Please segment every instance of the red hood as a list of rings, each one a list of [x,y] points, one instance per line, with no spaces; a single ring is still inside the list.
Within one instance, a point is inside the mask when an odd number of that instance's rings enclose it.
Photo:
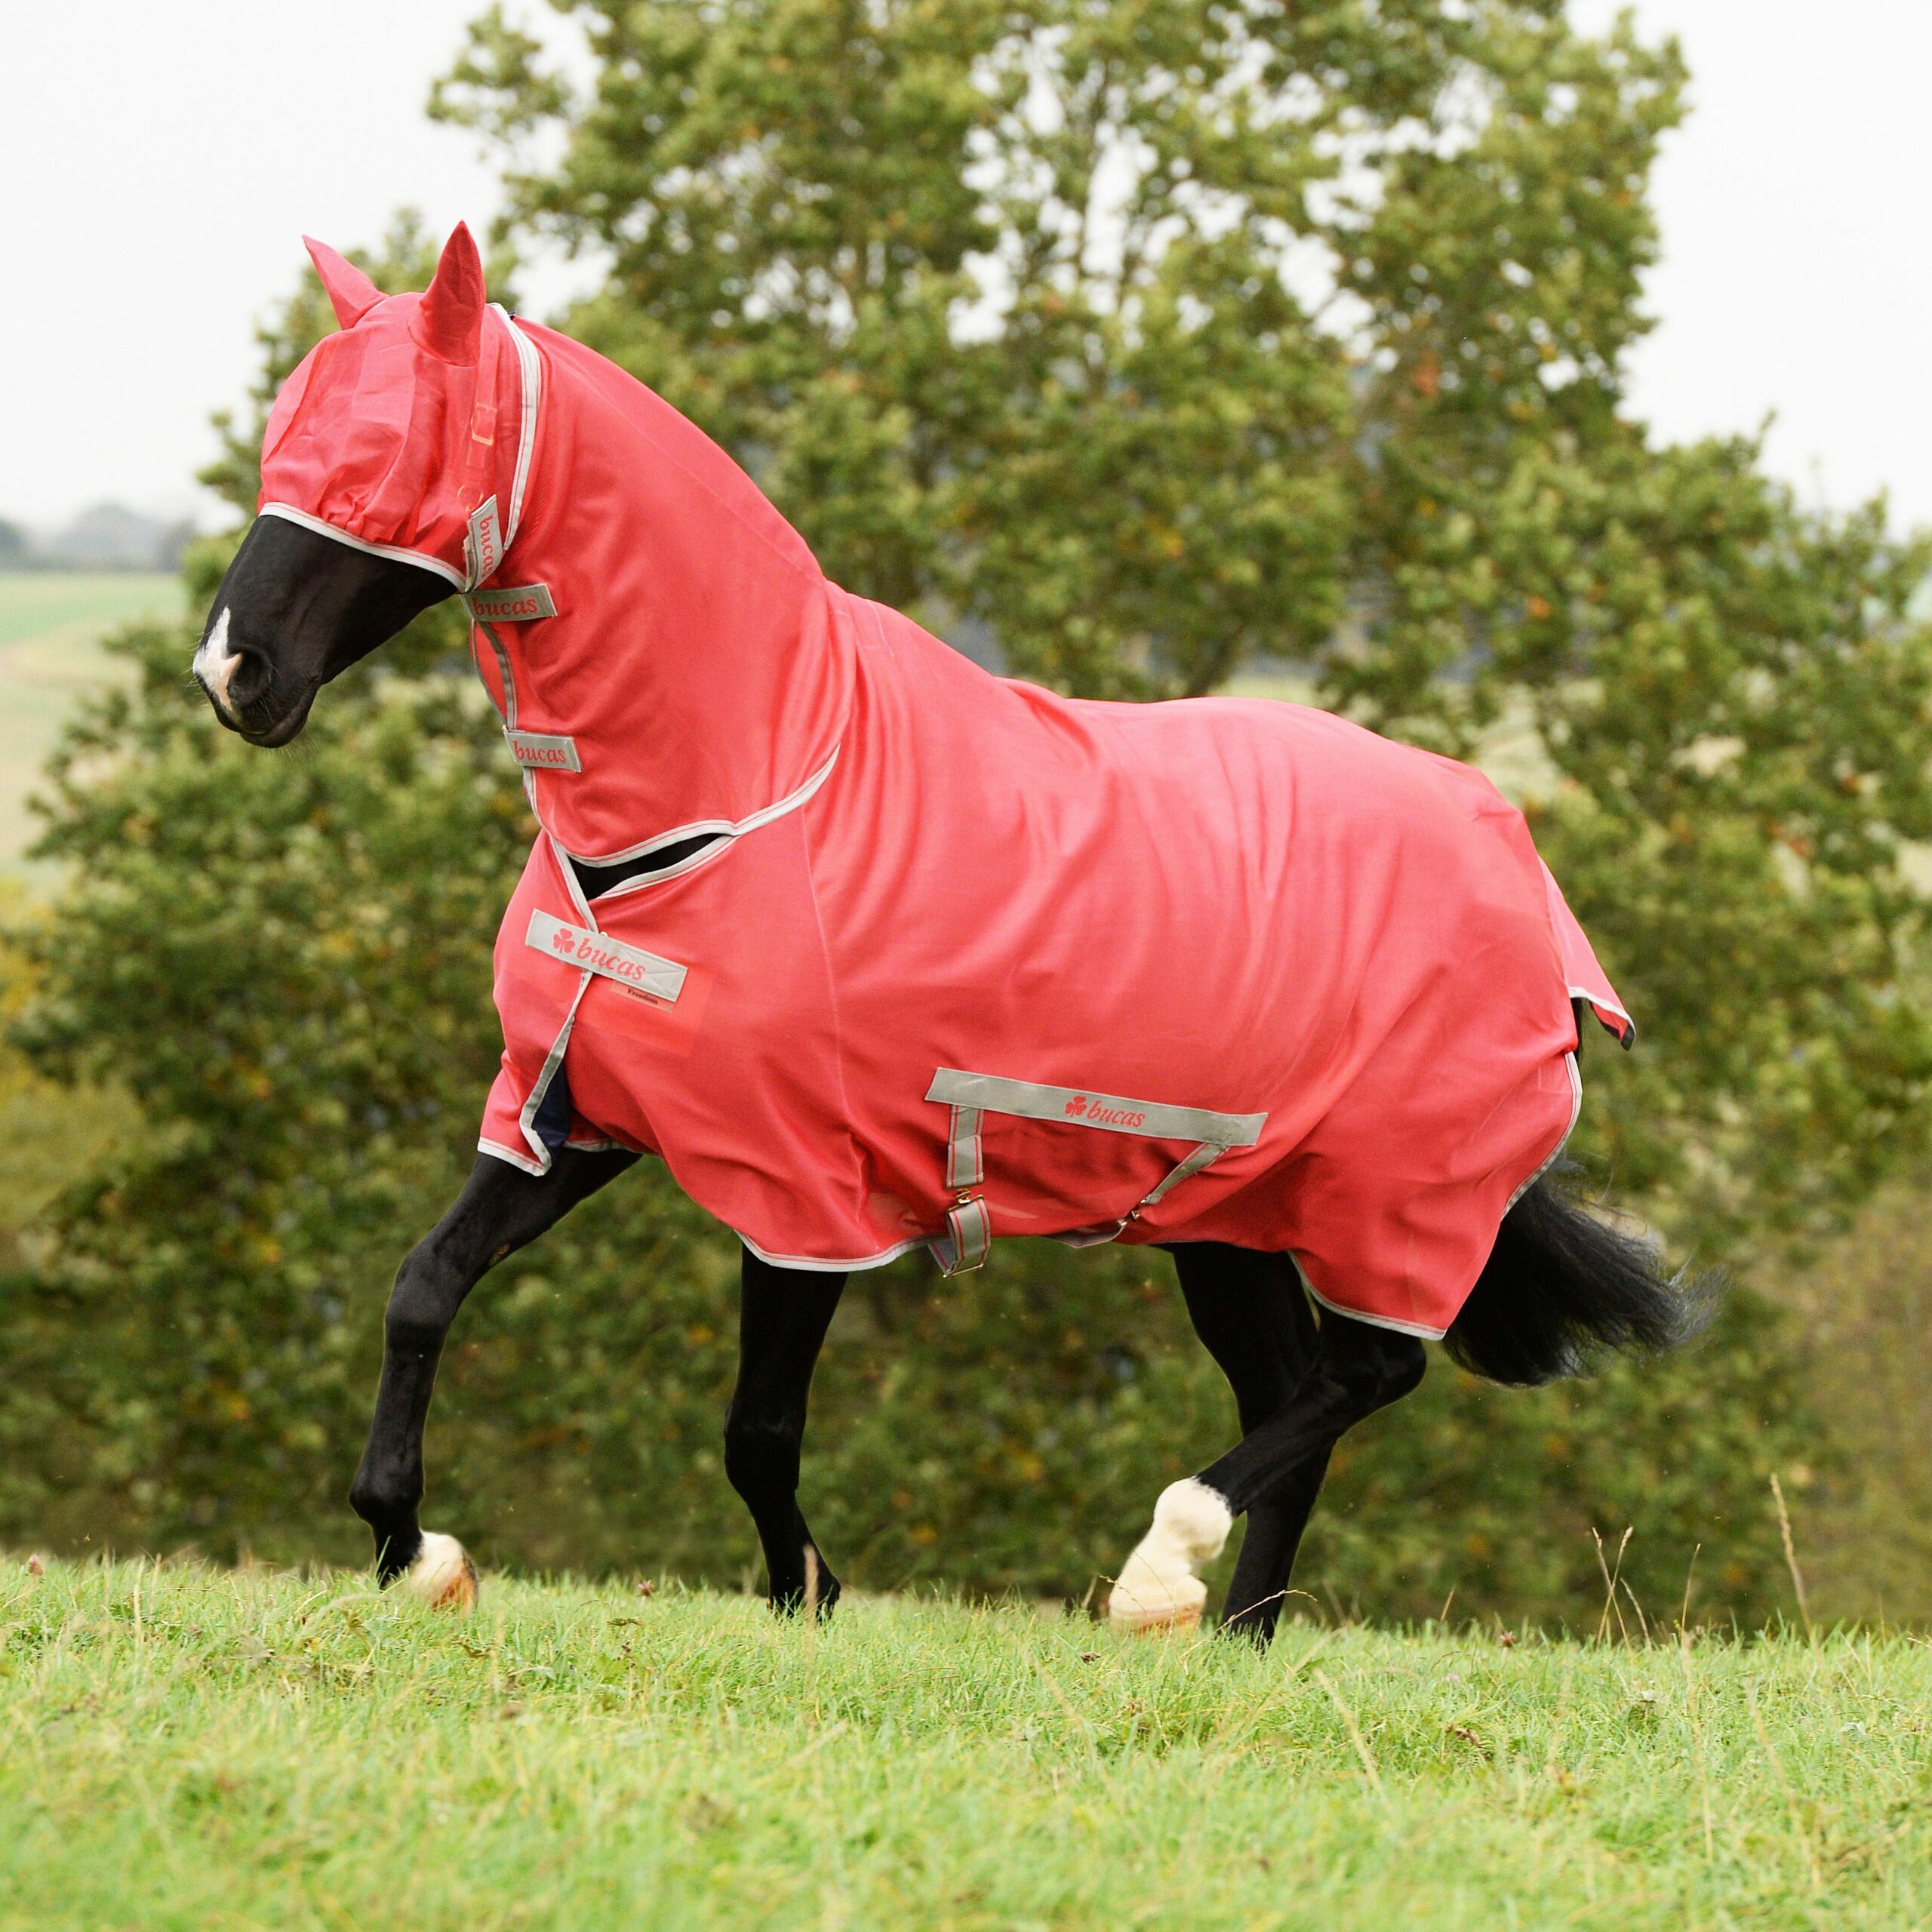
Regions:
[[[386,297],[334,251],[309,245],[343,328],[306,357],[278,395],[264,437],[260,507],[352,544],[434,569],[473,596],[480,669],[503,716],[538,819],[565,850],[583,858],[609,859],[702,832],[735,832],[797,798],[835,757],[852,697],[854,643],[811,551],[731,457],[660,398],[592,351],[485,304],[481,265],[466,229],[457,229],[428,292]]]
[[[464,229],[445,257],[465,256],[451,287],[441,268],[430,291],[383,297],[339,256],[310,244],[344,327],[312,350],[281,386],[268,420],[263,446],[259,511],[290,517],[359,546],[432,568],[466,589],[491,574],[515,528],[537,401],[535,352],[520,343],[503,310],[484,305],[481,269]],[[491,555],[491,503],[497,537]]]

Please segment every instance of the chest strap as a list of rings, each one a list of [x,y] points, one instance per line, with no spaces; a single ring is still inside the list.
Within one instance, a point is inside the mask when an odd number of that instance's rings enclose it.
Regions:
[[[1151,1139],[1194,1143],[1192,1150],[1120,1220],[1059,1236],[1070,1245],[1084,1246],[1110,1241],[1144,1211],[1160,1201],[1174,1187],[1234,1149],[1256,1144],[1266,1124],[1266,1114],[1235,1115],[943,1069],[937,1071],[926,1098],[951,1108],[945,1182],[957,1198],[946,1216],[946,1231],[928,1244],[946,1275],[976,1269],[986,1260],[992,1238],[989,1211],[983,1196],[983,1122],[985,1113],[991,1112]]]

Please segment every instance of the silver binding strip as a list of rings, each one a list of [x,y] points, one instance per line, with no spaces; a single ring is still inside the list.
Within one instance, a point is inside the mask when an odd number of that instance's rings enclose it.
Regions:
[[[518,357],[520,381],[519,443],[503,543],[506,554],[519,530],[537,429],[541,387],[541,361],[534,346],[500,304],[491,306],[507,328]]]
[[[1208,1167],[1229,1150],[1226,1145],[1204,1141],[1179,1164],[1137,1204],[1136,1211],[1156,1204],[1176,1184]]]

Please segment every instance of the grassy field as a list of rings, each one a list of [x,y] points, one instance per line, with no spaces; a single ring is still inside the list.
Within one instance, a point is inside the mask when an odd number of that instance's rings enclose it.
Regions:
[[[79,699],[126,675],[125,667],[99,648],[102,632],[135,619],[178,616],[182,605],[180,581],[170,574],[136,573],[0,572],[0,928],[20,919],[58,875],[24,856],[39,828],[26,803],[42,783],[42,767],[62,725]],[[49,1198],[87,1167],[113,1137],[132,1126],[128,1109],[114,1095],[64,1092],[32,1077],[12,1051],[0,1046],[0,1267],[17,1263],[20,1234]],[[0,957],[0,1026],[11,1020],[22,990]]]
[[[35,830],[25,802],[38,782],[40,767],[77,697],[120,675],[120,667],[97,648],[100,633],[131,619],[179,615],[183,594],[178,578],[159,573],[0,573],[0,876],[21,876],[26,870],[20,858]]]
[[[1269,1656],[1204,1639],[1118,1641],[1084,1620],[887,1600],[851,1603],[823,1631],[777,1624],[750,1599],[496,1582],[471,1620],[445,1621],[346,1577],[307,1580],[178,1567],[26,1565],[0,1563],[0,1924],[9,1927],[1186,1927],[1715,1928],[1923,1925],[1932,1913],[1932,1651],[1906,1638],[1779,1638],[1596,1647],[1498,1635],[1291,1627]]]

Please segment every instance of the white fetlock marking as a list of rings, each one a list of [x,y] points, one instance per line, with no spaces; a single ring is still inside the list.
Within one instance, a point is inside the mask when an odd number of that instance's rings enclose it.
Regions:
[[[458,1540],[444,1534],[424,1532],[419,1554],[401,1580],[408,1592],[432,1607],[466,1612],[475,1607],[478,1595],[478,1579],[473,1564]]]
[[[1126,1561],[1109,1597],[1109,1620],[1116,1629],[1131,1631],[1190,1628],[1198,1623],[1208,1592],[1197,1571],[1221,1552],[1232,1526],[1232,1513],[1224,1497],[1192,1477],[1171,1484],[1158,1499],[1151,1528]]]

